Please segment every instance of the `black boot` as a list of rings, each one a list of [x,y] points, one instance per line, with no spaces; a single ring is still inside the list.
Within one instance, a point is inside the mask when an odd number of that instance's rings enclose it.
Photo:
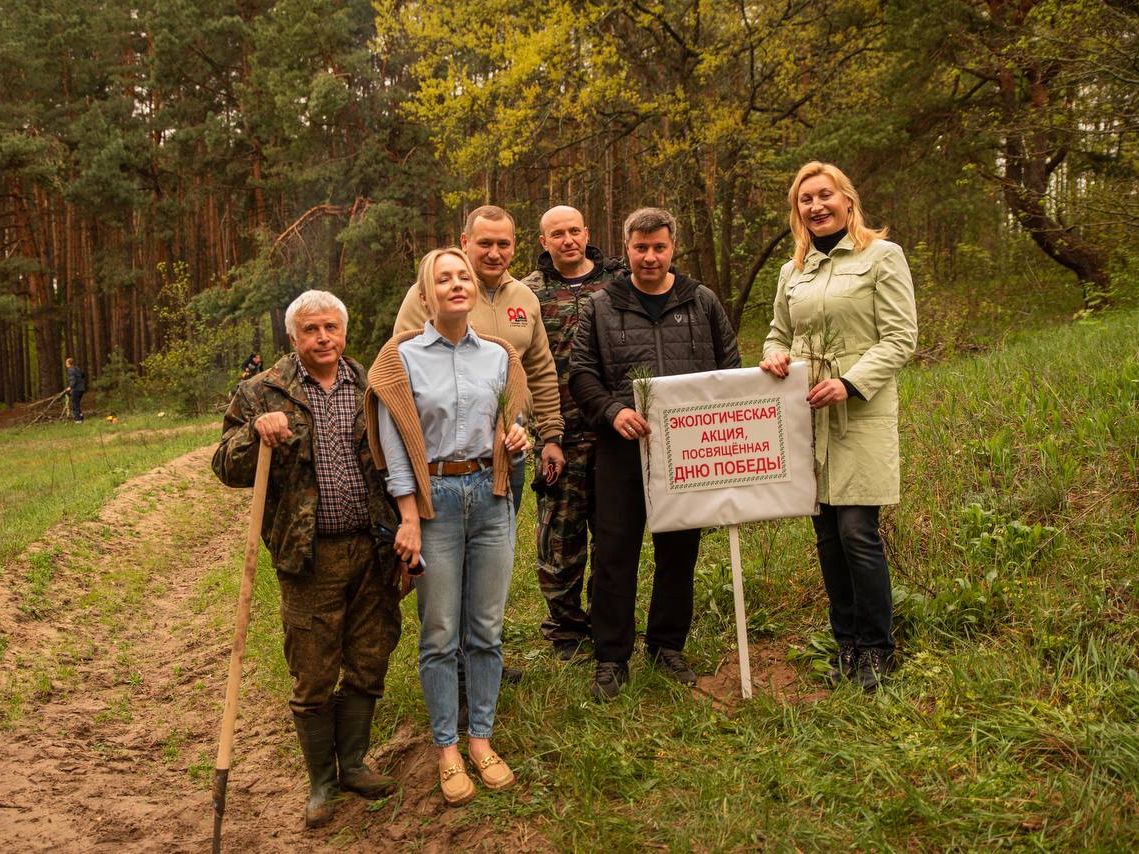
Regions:
[[[379,798],[391,794],[397,787],[397,782],[391,777],[377,773],[365,764],[364,759],[369,748],[371,727],[376,699],[372,697],[350,692],[336,695],[336,752],[339,763],[339,782],[342,789],[355,792],[369,799]]]
[[[305,826],[311,828],[319,827],[330,822],[334,815],[337,790],[335,739],[336,722],[334,709],[330,702],[312,715],[294,715],[294,721],[310,779],[310,793],[305,809]]]
[[[873,648],[859,650],[856,673],[853,680],[867,692],[874,692],[886,678],[895,669],[895,662],[893,650]]]
[[[843,680],[854,680],[856,676],[859,656],[855,643],[848,641],[843,641],[838,643],[838,651],[832,662],[831,667],[825,678],[828,685],[835,687]]]

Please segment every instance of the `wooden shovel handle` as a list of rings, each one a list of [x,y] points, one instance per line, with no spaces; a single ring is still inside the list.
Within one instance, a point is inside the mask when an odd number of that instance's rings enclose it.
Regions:
[[[215,819],[215,851],[219,841],[217,831],[220,827],[220,817],[224,811],[225,787],[231,760],[242,659],[244,654],[248,627],[250,620],[252,592],[257,563],[272,449],[262,441],[259,448],[246,546],[244,566],[237,605],[234,636],[229,668],[219,744],[215,767],[214,803]]]

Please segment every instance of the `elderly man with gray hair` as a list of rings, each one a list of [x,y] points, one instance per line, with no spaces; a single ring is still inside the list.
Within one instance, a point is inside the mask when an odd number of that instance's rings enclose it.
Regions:
[[[363,402],[368,379],[362,365],[344,356],[348,316],[343,302],[331,293],[310,289],[295,299],[286,311],[285,324],[294,350],[266,370],[241,383],[225,415],[222,438],[211,463],[220,480],[231,487],[252,487],[259,444],[263,441],[273,449],[262,533],[279,580],[285,654],[293,682],[290,705],[310,780],[310,794],[304,813],[306,826],[316,827],[330,822],[339,789],[374,798],[393,792],[397,783],[365,765],[376,699],[382,697],[389,658],[400,638],[399,575],[392,545],[396,517],[387,497],[383,475],[375,467],[367,443]]]
[[[736,338],[725,311],[712,290],[671,267],[676,245],[676,219],[666,210],[642,207],[625,219],[624,235],[630,273],[618,277],[593,294],[578,321],[570,361],[570,390],[584,417],[597,431],[594,483],[596,501],[592,616],[596,669],[590,693],[598,701],[615,699],[628,679],[628,663],[634,647],[637,574],[646,515],[638,441],[650,433],[649,423],[635,411],[632,383],[634,369],[646,365],[656,377],[740,367]],[[693,684],[697,678],[682,653],[692,621],[694,571],[702,531],[694,529],[653,534],[655,569],[645,637],[647,657],[667,676],[683,684]]]

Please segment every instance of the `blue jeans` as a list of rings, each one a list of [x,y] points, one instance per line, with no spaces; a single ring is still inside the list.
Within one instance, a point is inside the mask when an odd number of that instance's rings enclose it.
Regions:
[[[515,520],[510,499],[493,495],[493,471],[488,469],[458,477],[432,476],[431,485],[435,518],[422,521],[422,551],[427,570],[416,582],[418,610],[420,620],[419,671],[435,744],[444,747],[458,742],[458,663],[461,654],[465,668],[470,737],[491,738],[502,671],[501,638],[504,612],[512,571],[515,535]]]
[[[525,487],[526,461],[524,459],[515,462],[511,469],[510,484],[512,495],[513,510],[515,515],[518,513],[522,499]]]

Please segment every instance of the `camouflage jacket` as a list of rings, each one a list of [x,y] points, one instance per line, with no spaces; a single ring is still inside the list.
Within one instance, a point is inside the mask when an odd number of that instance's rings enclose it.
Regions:
[[[626,271],[618,259],[607,259],[597,247],[588,244],[585,255],[594,263],[593,269],[580,286],[572,287],[564,281],[554,266],[549,252],[543,252],[538,259],[538,268],[521,281],[534,291],[540,303],[542,316],[557,372],[561,411],[565,423],[563,443],[595,440],[595,434],[585,420],[570,393],[568,384],[570,356],[580,310],[589,301],[589,296]]]
[[[272,452],[262,536],[278,572],[294,575],[312,572],[316,529],[317,488],[313,417],[303,385],[298,375],[296,357],[291,353],[263,372],[241,383],[224,417],[222,439],[212,459],[212,468],[221,481],[232,488],[253,486],[259,442],[252,423],[265,412],[280,411],[286,414],[293,437]],[[388,499],[383,475],[376,469],[367,443],[363,402],[368,379],[360,363],[344,359],[356,375],[357,403],[354,426],[357,456],[368,490],[368,500],[373,536],[390,541],[396,526],[396,517]]]

